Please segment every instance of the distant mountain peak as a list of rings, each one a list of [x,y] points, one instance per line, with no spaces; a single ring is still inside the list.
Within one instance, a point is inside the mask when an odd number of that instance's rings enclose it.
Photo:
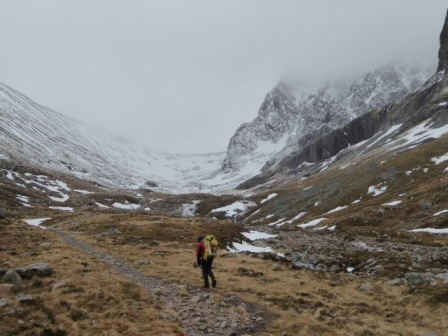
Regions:
[[[437,71],[446,71],[448,68],[448,11],[447,9],[447,13],[442,31],[440,35],[440,47],[438,56],[439,58],[439,62],[438,66]]]
[[[223,163],[222,168],[226,171],[240,171],[250,164],[252,166],[258,165],[258,169],[262,168],[267,161],[270,167],[287,155],[297,151],[311,141],[328,132],[343,126],[355,118],[373,109],[379,108],[416,90],[434,73],[434,66],[420,65],[404,63],[400,64],[390,64],[368,73],[361,78],[353,82],[348,80],[332,81],[312,85],[301,80],[290,79],[281,81],[268,93],[259,110],[258,116],[252,121],[241,125],[231,139],[229,144],[226,158]]]

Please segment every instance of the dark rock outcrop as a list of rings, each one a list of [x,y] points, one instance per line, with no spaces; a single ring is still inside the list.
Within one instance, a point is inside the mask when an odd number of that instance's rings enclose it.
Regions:
[[[31,265],[22,268],[18,268],[14,270],[23,278],[30,279],[35,276],[39,277],[43,277],[51,275],[53,272],[53,268],[51,264],[45,263],[38,263]]]
[[[437,71],[443,71],[448,69],[448,11],[447,9],[447,14],[444,25],[442,31],[440,35],[440,47],[438,57],[439,55],[439,62],[438,66]]]

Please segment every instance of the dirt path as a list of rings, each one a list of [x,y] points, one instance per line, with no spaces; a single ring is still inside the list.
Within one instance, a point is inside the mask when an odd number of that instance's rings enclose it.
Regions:
[[[149,294],[153,297],[154,303],[166,305],[173,310],[176,314],[162,314],[161,317],[168,320],[175,320],[180,321],[187,335],[196,336],[213,334],[227,336],[251,335],[264,329],[272,318],[268,312],[253,304],[242,300],[238,297],[233,295],[221,295],[218,288],[209,290],[187,285],[169,282],[159,278],[147,276],[128,263],[116,257],[96,249],[80,241],[73,236],[58,230],[51,229],[57,234],[68,244],[107,263],[113,269],[123,275],[144,286]]]

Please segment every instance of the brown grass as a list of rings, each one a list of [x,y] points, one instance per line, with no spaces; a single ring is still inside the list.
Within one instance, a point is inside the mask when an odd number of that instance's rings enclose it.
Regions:
[[[259,335],[415,335],[415,331],[430,330],[443,334],[448,326],[445,317],[448,312],[447,304],[440,304],[447,294],[442,290],[435,292],[410,293],[407,287],[389,285],[385,278],[364,279],[342,274],[323,273],[304,270],[294,270],[286,263],[278,265],[273,261],[242,254],[234,255],[221,251],[221,257],[216,260],[214,266],[218,281],[218,288],[214,290],[221,295],[235,294],[250,302],[258,304],[270,311],[275,318],[267,330],[259,331]],[[111,215],[100,215],[85,222],[78,220],[76,226],[70,227],[69,223],[60,222],[58,226],[70,230],[76,228],[79,238],[103,250],[120,257],[133,264],[140,260],[150,260],[152,264],[137,266],[143,274],[162,277],[167,280],[199,287],[202,281],[199,269],[191,267],[195,260],[195,238],[200,233],[213,231],[226,238],[237,235],[237,228],[226,222],[212,226],[200,220],[190,221],[182,219],[164,217],[163,221],[139,217]],[[146,326],[148,318],[161,323],[160,328],[167,328],[167,323],[158,319],[157,308],[151,305],[151,299],[138,287],[125,280],[117,281],[118,275],[110,273],[105,266],[75,252],[66,253],[60,248],[51,255],[58,254],[48,260],[54,262],[63,254],[62,261],[65,272],[70,272],[69,285],[56,291],[60,297],[63,290],[70,292],[63,295],[65,304],[50,299],[49,311],[67,310],[52,325],[56,326],[63,321],[68,325],[86,328],[95,328],[85,321],[95,319],[107,330],[124,330],[120,333],[141,333]],[[365,281],[373,284],[373,290],[363,292],[358,289]],[[108,232],[112,224],[120,233],[101,235],[102,232]],[[143,306],[147,309],[143,315],[130,307]],[[179,325],[173,324],[167,334],[179,332]],[[96,301],[99,291],[104,291],[101,301]],[[73,262],[72,256],[80,260],[69,267],[68,263]],[[120,292],[120,299],[108,294]],[[48,300],[51,293],[47,291],[43,301]],[[104,311],[99,307],[116,307]],[[128,315],[124,322],[120,317],[124,314]],[[139,241],[134,237],[143,237]],[[96,332],[100,329],[88,329]]]
[[[159,316],[163,312],[170,313],[166,308],[155,305],[143,287],[138,286],[129,279],[114,272],[105,264],[62,243],[58,237],[48,231],[26,225],[17,221],[1,224],[0,244],[1,248],[0,268],[20,267],[39,262],[47,262],[53,265],[55,273],[48,277],[25,280],[23,292],[34,296],[32,301],[24,303],[16,302],[13,295],[9,304],[0,309],[0,335],[141,335],[145,334],[158,335],[183,335],[182,327],[178,323],[164,320]],[[39,246],[42,242],[51,242],[51,247],[47,249]]]
[[[0,335],[183,335],[182,326],[177,322],[164,320],[159,313],[170,313],[169,309],[154,302],[145,290],[96,259],[66,245],[52,232],[25,225],[19,218],[52,217],[48,225],[72,233],[87,243],[135,265],[138,260],[150,260],[150,264],[137,266],[142,273],[185,284],[200,286],[202,281],[199,269],[192,267],[197,236],[209,233],[215,234],[223,246],[240,238],[243,227],[227,220],[211,221],[209,210],[234,202],[234,196],[223,197],[190,195],[179,197],[165,195],[165,204],[159,205],[160,214],[103,210],[88,204],[93,199],[113,198],[118,201],[132,198],[135,193],[123,191],[103,191],[90,184],[64,178],[72,187],[97,191],[94,195],[72,195],[66,206],[76,206],[76,213],[62,213],[48,210],[49,198],[41,193],[20,187],[5,180],[0,189],[0,207],[8,209],[8,215],[0,220],[0,268],[23,266],[37,262],[50,262],[56,271],[52,276],[25,281],[23,292],[34,296],[29,302],[19,304],[12,295],[8,304],[0,309]],[[389,285],[385,276],[406,273],[413,261],[389,257],[382,277],[359,278],[351,275],[295,270],[288,264],[242,254],[235,255],[221,251],[221,257],[216,260],[214,266],[218,280],[215,300],[231,295],[236,295],[269,311],[274,321],[257,335],[419,335],[426,331],[448,336],[447,286],[413,288]],[[275,214],[269,221],[285,217],[289,219],[303,211],[309,212],[304,221],[311,220],[338,206],[347,205],[363,196],[362,203],[351,205],[349,209],[329,215],[326,224],[338,226],[335,233],[347,241],[366,238],[379,242],[404,243],[420,246],[434,246],[444,250],[448,245],[446,237],[410,233],[409,229],[423,227],[448,228],[446,216],[433,217],[434,212],[448,208],[448,175],[444,170],[446,165],[433,166],[429,158],[448,152],[448,136],[413,150],[391,156],[385,153],[360,158],[359,162],[344,169],[334,168],[314,176],[259,193],[254,199],[258,201],[275,191],[280,195],[263,205],[260,212],[247,222]],[[202,198],[198,211],[205,217],[185,218],[165,215],[188,200]],[[382,258],[368,251],[342,255],[356,266],[373,257]],[[368,186],[382,183],[388,183],[388,193],[378,197],[366,195]],[[16,201],[17,194],[29,195],[34,208],[25,208]],[[395,200],[402,194],[400,207],[389,208],[382,204]],[[360,286],[368,282],[373,286],[373,290],[359,291]],[[297,230],[293,223],[278,230]],[[51,248],[41,247],[43,242],[51,242]],[[422,273],[432,264],[420,265]],[[405,171],[420,167],[408,176]],[[154,199],[159,196],[149,193],[147,197]],[[179,295],[190,295],[186,290]]]

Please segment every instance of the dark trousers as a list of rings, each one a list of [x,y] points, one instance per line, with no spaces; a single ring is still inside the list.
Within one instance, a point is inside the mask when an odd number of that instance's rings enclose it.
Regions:
[[[204,285],[205,287],[209,287],[209,276],[212,280],[212,281],[216,279],[212,270],[213,257],[210,257],[206,260],[202,259],[201,261],[202,273],[204,280]]]

